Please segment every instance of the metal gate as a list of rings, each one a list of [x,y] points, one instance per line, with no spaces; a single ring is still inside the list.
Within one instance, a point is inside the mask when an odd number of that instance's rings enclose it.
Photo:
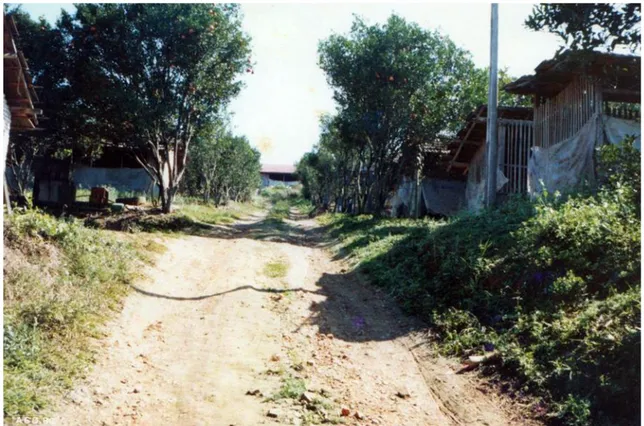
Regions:
[[[527,193],[528,160],[531,148],[534,144],[533,140],[534,134],[532,121],[499,119],[499,157],[500,167],[509,182],[498,192],[506,194]]]

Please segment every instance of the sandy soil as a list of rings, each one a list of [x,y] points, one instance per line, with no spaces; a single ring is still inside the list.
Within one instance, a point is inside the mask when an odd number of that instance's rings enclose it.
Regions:
[[[194,425],[235,426],[338,423],[373,425],[526,425],[526,421],[510,416],[511,408],[471,376],[454,374],[459,366],[428,351],[422,326],[400,312],[392,301],[372,287],[339,260],[334,260],[314,221],[302,220],[275,225],[259,216],[228,227],[215,227],[209,235],[165,239],[168,250],[126,300],[121,314],[107,326],[108,337],[96,344],[102,345],[95,367],[58,406],[55,425]],[[272,399],[284,385],[294,381],[304,382],[308,391],[302,402],[298,397]],[[268,262],[285,261],[288,265],[286,277],[271,278],[263,271]]]

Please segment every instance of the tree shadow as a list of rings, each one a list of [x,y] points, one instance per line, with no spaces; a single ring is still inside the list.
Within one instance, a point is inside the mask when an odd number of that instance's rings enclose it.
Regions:
[[[416,331],[426,330],[427,326],[417,318],[405,314],[391,297],[378,288],[368,285],[360,272],[353,271],[345,273],[333,274],[324,273],[317,283],[319,290],[314,293],[326,296],[325,300],[318,302],[312,302],[310,308],[310,316],[305,320],[306,324],[317,325],[320,333],[330,335],[341,340],[351,342],[383,341],[392,340]]]
[[[300,288],[279,289],[273,288],[260,288],[250,285],[241,286],[220,292],[196,296],[179,296],[157,293],[142,289],[134,285],[129,285],[138,293],[152,297],[178,301],[195,301],[222,296],[227,294],[245,290],[250,290],[258,292],[272,293],[275,294],[295,292],[304,292],[308,293],[319,294],[319,292]]]
[[[328,247],[332,241],[320,228],[313,230],[297,225],[297,222],[309,218],[296,212],[289,213],[289,218],[285,220],[270,218],[263,215],[251,215],[235,223],[229,224],[218,224],[201,222],[191,217],[180,214],[161,214],[157,212],[128,212],[117,215],[96,215],[85,218],[86,226],[122,232],[157,232],[171,234],[179,234],[222,239],[250,239],[310,247]]]

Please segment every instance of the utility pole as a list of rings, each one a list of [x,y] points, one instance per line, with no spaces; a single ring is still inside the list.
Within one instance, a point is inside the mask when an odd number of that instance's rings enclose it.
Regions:
[[[491,4],[491,25],[490,48],[489,86],[487,114],[487,190],[486,205],[489,207],[495,204],[497,188],[498,150],[498,135],[497,114],[498,92],[498,3]]]

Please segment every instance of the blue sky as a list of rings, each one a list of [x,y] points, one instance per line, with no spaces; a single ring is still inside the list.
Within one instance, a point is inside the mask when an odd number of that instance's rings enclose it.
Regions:
[[[436,29],[447,35],[458,45],[470,51],[476,64],[482,67],[487,65],[489,58],[490,5],[485,3],[321,3],[313,4],[291,3],[272,4],[264,3],[242,4],[244,16],[244,28],[252,38],[254,73],[242,76],[246,86],[230,107],[234,131],[245,136],[262,151],[262,162],[266,164],[293,164],[318,141],[318,117],[321,112],[331,112],[335,109],[331,90],[327,85],[324,73],[317,66],[317,46],[319,41],[333,33],[345,33],[349,31],[353,14],[361,15],[370,23],[383,23],[392,12],[429,29]],[[506,67],[513,76],[529,75],[540,62],[553,56],[559,43],[554,35],[530,31],[522,25],[532,8],[532,3],[515,3],[499,5],[499,67]],[[74,9],[72,3],[44,4],[24,4],[22,8],[35,17],[43,15],[53,23],[59,15],[62,7],[70,11]]]

